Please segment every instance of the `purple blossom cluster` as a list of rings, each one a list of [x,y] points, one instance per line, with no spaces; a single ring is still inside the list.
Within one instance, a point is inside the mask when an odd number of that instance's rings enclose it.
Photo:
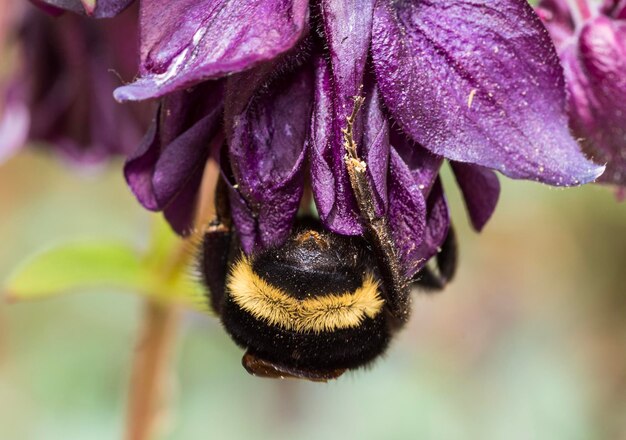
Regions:
[[[22,34],[28,58],[27,83],[22,85],[34,121],[31,136],[62,144],[68,138],[86,146],[96,140],[110,152],[130,152],[123,172],[131,189],[145,208],[163,212],[175,230],[183,235],[191,232],[205,165],[209,157],[218,160],[228,188],[233,220],[244,251],[249,253],[283,244],[289,235],[304,194],[312,194],[322,225],[340,235],[361,235],[364,229],[345,165],[343,135],[355,96],[365,96],[364,107],[355,120],[354,135],[374,193],[376,214],[386,217],[407,278],[415,274],[439,249],[447,235],[451,222],[439,172],[447,159],[463,194],[473,226],[480,231],[495,209],[500,190],[496,171],[513,179],[527,179],[557,186],[573,186],[599,180],[622,185],[626,182],[626,6],[622,0],[607,0],[602,7],[571,9],[565,0],[543,0],[536,11],[524,0],[245,0],[144,0],[137,4],[139,18],[127,11],[115,18],[132,17],[128,23],[92,21],[64,13],[65,26],[46,18],[45,25],[30,26],[38,35]],[[115,57],[131,53],[138,38],[138,71],[133,81],[116,88],[114,95],[119,102],[157,100],[153,121],[139,143],[124,134],[141,126],[126,108],[109,101]],[[67,11],[99,18],[114,17],[130,6],[133,0],[35,0],[53,15]],[[71,81],[73,86],[51,97],[57,82]],[[112,58],[97,58],[99,44]]]
[[[136,13],[130,10],[111,21],[94,21],[72,14],[52,16],[31,7],[16,14],[13,38],[18,49],[16,68],[4,84],[5,110],[0,119],[0,161],[29,140],[37,145],[52,148],[63,158],[80,165],[98,163],[114,155],[125,156],[134,150],[141,139],[150,116],[143,106],[117,104],[111,97],[121,78],[132,78],[136,71],[137,31]],[[48,12],[60,12],[49,8]]]

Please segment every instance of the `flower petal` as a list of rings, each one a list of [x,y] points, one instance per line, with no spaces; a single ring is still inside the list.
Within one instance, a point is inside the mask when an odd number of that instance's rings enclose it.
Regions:
[[[329,55],[328,63],[325,56],[319,54],[316,60],[317,77],[315,109],[311,133],[311,151],[310,155],[313,190],[320,218],[326,227],[340,234],[357,235],[363,232],[358,208],[353,194],[344,160],[345,150],[342,130],[347,126],[346,117],[351,114],[354,106],[353,98],[364,93],[366,98],[364,109],[356,115],[354,126],[354,137],[359,149],[358,153],[367,163],[369,177],[375,193],[375,203],[378,214],[383,216],[387,205],[388,134],[388,124],[379,104],[379,96],[372,78],[365,78],[365,68],[369,50],[374,0],[360,0],[353,2],[341,2],[325,0],[321,2],[321,14]],[[361,90],[365,82],[365,90]]]
[[[500,184],[497,176],[493,171],[479,166],[457,162],[450,162],[457,181],[463,195],[467,210],[472,224],[475,230],[481,231],[494,212],[500,195]]]
[[[211,142],[219,133],[222,112],[221,83],[208,82],[191,91],[178,92],[163,98],[154,122],[138,149],[126,162],[124,171],[128,184],[144,207],[151,210],[165,210],[167,219],[172,221],[172,225],[179,234],[187,234],[192,226],[195,201],[205,164],[211,149]]]
[[[565,112],[564,82],[560,65],[549,36],[527,2],[516,0],[481,0],[446,2],[418,2],[385,0],[376,3],[372,39],[372,53],[379,85],[387,107],[406,133],[430,151],[452,160],[471,163],[499,170],[508,177],[531,179],[555,185],[575,185],[595,180],[604,169],[592,163],[583,156],[568,130]]]
[[[315,202],[320,218],[324,225],[334,232],[347,235],[357,235],[363,232],[359,219],[358,208],[352,190],[343,159],[344,153],[342,144],[335,140],[339,136],[336,132],[331,72],[324,59],[320,57],[315,59],[316,79],[314,105],[314,114],[312,120],[310,147],[311,181]]]
[[[163,209],[163,214],[165,218],[175,232],[183,236],[191,233],[194,226],[194,222],[196,217],[197,201],[203,177],[203,174],[204,166],[193,169],[188,178],[179,187],[177,194],[172,198],[170,203]],[[206,156],[201,164],[206,163]]]
[[[424,226],[421,240],[416,241],[417,233],[414,233],[413,244],[410,251],[404,250],[407,255],[403,258],[410,263],[404,265],[405,269],[405,275],[410,279],[434,256],[445,239],[450,224],[447,205],[444,197],[442,188],[438,178],[439,171],[443,163],[443,158],[435,155],[423,148],[400,133],[394,133],[391,137],[392,146],[408,169],[411,175],[411,180],[403,183],[404,187],[416,187],[421,193],[421,199],[413,210],[423,210],[417,217]],[[397,182],[394,186],[390,186],[390,199],[397,188]]]
[[[341,129],[345,127],[346,117],[352,112],[351,107],[344,115],[341,110],[337,111],[331,71],[323,58],[316,59],[316,81],[314,115],[312,119],[310,159],[311,167],[312,187],[318,212],[324,225],[334,232],[346,235],[358,235],[363,233],[359,211],[352,189],[344,160],[345,150]],[[366,99],[362,110],[357,116],[355,127],[355,137],[359,150],[359,155],[367,162],[368,174],[375,193],[375,205],[378,215],[384,215],[387,205],[387,177],[389,149],[389,132],[388,123],[380,107],[378,92],[372,82],[367,82],[364,92]]]
[[[140,78],[133,83],[115,90],[115,98],[121,101],[153,98],[194,85],[199,82],[247,69],[261,62],[270,60],[291,49],[302,36],[308,17],[308,2],[304,0],[250,0],[243,2],[236,0],[143,0],[141,7],[141,25],[142,29]]]
[[[32,0],[34,4],[38,5],[48,12],[54,13],[57,9],[71,11],[77,13],[92,16],[96,18],[107,18],[114,17],[128,7],[134,0]]]
[[[403,134],[399,133],[393,133],[391,137],[392,146],[400,155],[411,171],[414,181],[417,183],[425,198],[430,194],[431,189],[439,174],[439,171],[443,163],[443,157],[435,155],[414,142]]]
[[[336,95],[335,100],[336,111],[344,117],[350,114],[353,105],[352,98],[358,94],[361,87],[371,39],[372,16],[375,0],[358,0],[346,1],[324,0],[320,3],[325,34],[329,52],[333,80]]]
[[[570,123],[575,133],[582,138],[583,149],[598,162],[607,163],[607,172],[600,177],[600,181],[626,186],[626,22],[609,20],[605,17],[598,17],[586,23],[581,32],[577,43],[565,47],[561,53],[562,61],[565,70],[569,92]]]
[[[152,181],[152,175],[160,153],[159,124],[161,109],[159,108],[153,121],[137,149],[133,154],[128,157],[124,167],[124,172],[127,183],[141,204],[147,209],[154,211],[162,209],[157,202]]]
[[[304,187],[304,166],[309,123],[312,109],[313,87],[312,72],[306,67],[277,80],[251,97],[247,105],[242,112],[233,116],[232,131],[229,135],[229,157],[238,195],[233,202],[241,209],[233,208],[233,220],[237,226],[243,250],[248,253],[258,250],[280,245],[288,238],[298,210]],[[245,75],[236,82],[246,81]],[[237,87],[229,84],[229,89]]]
[[[425,263],[423,259],[422,243],[424,238],[426,223],[426,201],[417,181],[416,181],[407,165],[393,148],[390,155],[389,192],[389,209],[388,218],[393,242],[399,254],[399,259],[404,274],[409,280]]]
[[[408,274],[411,278],[424,267],[429,260],[440,252],[441,247],[446,239],[451,224],[448,207],[440,179],[436,179],[428,196],[426,205],[427,207],[426,226],[423,239],[419,248],[415,253],[415,257],[418,262],[416,269]]]

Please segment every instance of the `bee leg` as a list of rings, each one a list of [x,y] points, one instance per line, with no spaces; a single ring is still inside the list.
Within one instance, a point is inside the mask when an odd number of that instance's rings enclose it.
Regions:
[[[436,256],[436,271],[427,266],[424,267],[411,282],[413,285],[418,286],[427,291],[437,291],[441,290],[453,279],[456,272],[457,262],[457,247],[456,234],[453,227],[451,226],[439,253]]]
[[[374,203],[374,192],[367,176],[367,164],[359,158],[357,151],[357,145],[354,139],[353,127],[356,116],[364,102],[364,96],[355,96],[354,101],[354,107],[351,115],[347,117],[347,127],[342,129],[346,154],[344,158],[351,184],[359,209],[360,213],[368,234],[369,242],[373,244],[383,280],[386,287],[386,302],[391,315],[397,320],[399,325],[406,322],[409,316],[409,285],[400,268],[398,254],[391,238],[391,234],[386,216],[377,216]]]

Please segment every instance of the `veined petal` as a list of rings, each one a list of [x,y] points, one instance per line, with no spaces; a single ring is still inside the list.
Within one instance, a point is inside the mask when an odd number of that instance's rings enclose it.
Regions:
[[[365,88],[366,97],[362,114],[361,124],[363,124],[361,141],[359,145],[359,153],[365,160],[367,164],[367,173],[376,197],[375,206],[377,214],[382,215],[388,210],[388,176],[390,148],[389,122],[381,107],[380,100],[380,93],[372,81],[367,81]]]
[[[321,1],[320,11],[329,52],[329,61],[321,54],[316,60],[317,78],[315,108],[311,133],[311,159],[312,185],[320,218],[328,228],[340,234],[355,235],[363,232],[358,209],[352,190],[344,161],[345,151],[342,129],[347,125],[346,118],[352,113],[355,96],[365,94],[366,102],[362,111],[358,113],[353,127],[355,140],[359,149],[359,155],[367,162],[368,175],[375,193],[377,214],[384,215],[387,205],[387,178],[389,147],[387,119],[380,108],[379,95],[372,78],[364,78],[369,49],[374,0],[340,1]]]
[[[194,85],[199,82],[248,69],[261,62],[270,60],[291,49],[302,36],[308,17],[308,0],[178,0],[143,0],[140,21],[142,27],[140,78],[133,83],[115,90],[115,98],[121,101],[153,98]]]
[[[32,0],[34,4],[38,5],[48,12],[56,14],[56,10],[65,10],[98,18],[108,18],[113,17],[121,12],[131,4],[135,0]]]
[[[436,179],[427,200],[426,207],[426,225],[422,241],[414,257],[418,263],[414,270],[406,275],[413,277],[418,271],[422,269],[431,258],[438,254],[448,234],[451,224],[448,206],[440,179]]]
[[[371,40],[372,17],[375,0],[322,0],[321,5],[322,17],[327,44],[330,55],[331,69],[335,91],[335,104],[337,113],[341,113],[344,117],[350,114],[353,105],[352,98],[358,94],[363,81],[364,72]]]
[[[491,170],[475,165],[456,162],[450,162],[457,181],[463,195],[466,207],[473,227],[476,231],[481,231],[494,212],[500,195],[500,185],[497,175]]]
[[[147,209],[154,211],[162,209],[157,202],[152,181],[152,174],[160,153],[160,142],[158,133],[161,110],[159,108],[153,121],[137,149],[127,160],[124,167],[124,172],[127,183],[141,204]]]
[[[455,161],[472,163],[498,170],[509,177],[530,179],[554,185],[577,185],[595,180],[605,169],[586,159],[569,133],[565,111],[564,80],[557,56],[549,36],[530,6],[523,0],[475,0],[440,2],[421,2],[381,0],[375,9],[372,39],[372,53],[380,89],[386,104],[393,116],[413,139],[434,153]]]
[[[297,213],[304,186],[304,167],[308,130],[311,116],[313,93],[313,79],[311,69],[307,66],[278,80],[253,95],[242,112],[233,116],[231,133],[229,137],[229,160],[239,196],[234,198],[233,220],[237,226],[243,249],[246,253],[282,244],[288,237]],[[235,83],[228,88],[237,88]]]
[[[437,178],[444,159],[440,156],[438,156],[425,149],[410,139],[405,134],[394,132],[391,137],[391,142],[393,147],[399,154],[410,170],[414,180],[426,198],[430,194],[431,189]]]
[[[426,225],[426,201],[419,184],[414,178],[409,168],[396,151],[392,149],[390,155],[389,192],[389,207],[388,218],[393,242],[399,254],[400,263],[405,276],[410,279],[426,263],[422,246]]]
[[[569,92],[569,108],[571,125],[575,133],[582,138],[582,144],[585,151],[593,157],[596,162],[607,164],[607,171],[598,179],[603,182],[626,185],[626,22],[615,20],[600,16],[586,23],[582,29],[576,43],[565,47],[561,53],[562,63],[565,70]]]
[[[312,119],[310,155],[312,187],[318,212],[324,225],[334,232],[346,235],[360,235],[363,231],[359,211],[349,179],[344,159],[346,153],[341,129],[345,127],[346,118],[352,111],[351,107],[345,114],[340,110],[336,110],[336,102],[333,82],[330,69],[324,59],[320,57],[316,61],[316,79],[314,113]],[[366,99],[362,110],[358,115],[355,139],[359,148],[359,154],[367,163],[368,173],[376,198],[375,203],[377,212],[383,216],[387,206],[387,178],[389,147],[388,123],[380,107],[378,92],[373,82],[367,81],[363,92]]]
[[[396,246],[403,248],[405,276],[412,278],[437,252],[446,237],[450,223],[447,205],[441,184],[438,179],[439,171],[443,163],[443,158],[433,154],[409,139],[403,134],[394,132],[391,137],[392,149],[398,156],[410,173],[410,180],[406,177],[404,182],[396,182],[390,186],[390,198],[396,198],[396,191],[404,192],[406,188],[412,188],[411,191],[419,190],[421,197],[414,196],[415,201],[412,210],[418,225],[408,242],[402,242]],[[423,231],[420,238],[419,231],[421,227]],[[392,227],[396,227],[392,218]],[[399,183],[404,188],[398,188]]]
[[[344,157],[345,153],[334,110],[334,94],[331,71],[323,57],[319,57],[315,59],[316,75],[314,106],[310,136],[310,145],[311,183],[316,205],[320,218],[324,225],[334,232],[347,235],[357,235],[363,232],[362,226],[360,222],[359,209],[353,194],[348,174],[345,166]]]

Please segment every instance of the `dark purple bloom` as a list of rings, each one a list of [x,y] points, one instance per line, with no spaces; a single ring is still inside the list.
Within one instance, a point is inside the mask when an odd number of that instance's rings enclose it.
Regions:
[[[21,58],[6,95],[6,110],[0,122],[0,139],[13,138],[12,146],[17,147],[27,139],[35,143],[51,147],[74,162],[87,163],[98,162],[113,155],[127,155],[136,147],[146,126],[145,105],[124,106],[111,99],[112,92],[122,81],[120,77],[132,78],[135,70],[137,48],[136,41],[137,26],[134,14],[130,11],[109,22],[94,22],[72,14],[54,18],[35,10],[28,10],[24,17],[17,35]]]
[[[578,185],[595,180],[604,169],[585,158],[568,131],[563,73],[549,35],[530,6],[522,0],[468,0],[449,2],[362,0],[351,2],[324,0],[252,0],[244,3],[230,0],[180,0],[174,3],[150,2],[141,3],[141,56],[140,79],[116,90],[115,97],[121,101],[163,97],[159,121],[170,99],[190,99],[204,90],[223,87],[223,98],[214,93],[150,131],[140,151],[128,162],[125,175],[141,202],[150,209],[162,209],[175,203],[188,213],[194,206],[188,191],[168,191],[195,182],[187,170],[203,165],[211,146],[226,140],[221,159],[223,172],[230,185],[233,218],[246,253],[282,243],[289,233],[302,194],[310,185],[322,223],[334,232],[353,236],[364,232],[345,165],[342,131],[356,95],[365,94],[365,108],[356,116],[354,136],[375,194],[375,210],[388,218],[406,277],[415,274],[444,242],[450,223],[444,192],[438,177],[444,159],[450,159],[476,230],[482,228],[494,210],[500,192],[494,169],[509,177],[528,179],[554,185]],[[185,127],[203,126],[203,131],[175,130],[177,136],[189,136],[183,143],[163,132],[179,118],[185,118]],[[157,178],[155,163],[176,168],[167,178]],[[189,230],[191,222],[175,224],[178,231]],[[159,192],[173,196],[159,200]]]
[[[568,92],[568,108],[571,128],[580,139],[584,150],[599,163],[606,163],[607,170],[598,180],[626,187],[626,2],[616,0],[608,0],[599,8],[580,0],[581,10],[571,10],[564,0],[543,0],[539,6],[539,11],[554,39],[564,68]]]

